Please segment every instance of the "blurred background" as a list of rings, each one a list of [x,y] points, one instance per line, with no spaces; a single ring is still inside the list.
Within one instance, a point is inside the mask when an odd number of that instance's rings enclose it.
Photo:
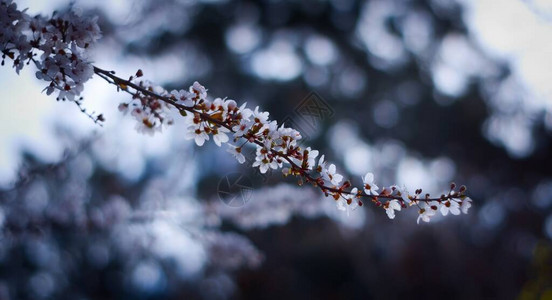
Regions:
[[[409,209],[390,221],[382,209],[368,205],[348,215],[337,211],[333,202],[308,185],[303,187],[277,173],[262,176],[247,165],[239,165],[230,154],[210,143],[200,148],[182,137],[182,121],[151,138],[134,132],[134,120],[117,112],[117,104],[129,99],[97,76],[86,84],[84,107],[106,116],[105,127],[97,126],[74,106],[41,93],[43,87],[29,66],[18,76],[7,66],[0,68],[0,236],[0,299],[275,299],[290,298],[341,299],[552,299],[552,74],[552,3],[545,0],[427,0],[327,0],[219,1],[215,0],[15,1],[20,8],[29,7],[29,13],[46,15],[73,7],[88,15],[98,15],[103,37],[89,56],[95,65],[126,77],[142,68],[146,78],[169,89],[185,88],[198,79],[213,97],[228,97],[271,112],[271,117],[303,131],[307,144],[319,150],[356,184],[367,171],[375,173],[378,186],[396,184],[439,194],[447,189],[451,181],[466,185],[474,206],[468,215],[433,218],[430,224],[416,225],[416,209]],[[239,199],[231,203],[220,193],[229,190]],[[233,186],[237,177],[244,188]]]

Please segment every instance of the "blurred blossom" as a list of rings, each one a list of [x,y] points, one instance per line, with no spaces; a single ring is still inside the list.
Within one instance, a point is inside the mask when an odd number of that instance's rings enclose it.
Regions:
[[[259,44],[261,37],[260,29],[256,28],[253,24],[238,24],[228,28],[225,36],[228,47],[233,51],[239,54],[245,54],[251,52]]]
[[[268,47],[257,51],[253,53],[251,65],[252,71],[258,76],[264,79],[287,81],[299,76],[302,70],[302,63],[294,48],[289,41],[283,40],[278,40],[269,45]]]
[[[468,83],[467,78],[462,74],[453,69],[449,66],[440,64],[433,68],[433,79],[434,83],[438,88],[440,92],[446,95],[456,97],[461,96],[465,91],[466,87]],[[436,97],[435,99],[439,104],[446,105],[450,104],[453,99],[448,99],[449,101],[444,100],[448,98]]]
[[[373,158],[372,157],[372,150],[369,145],[362,141],[363,140],[359,137],[358,126],[350,121],[339,121],[328,130],[328,139],[335,153],[343,153],[343,160],[348,171],[358,176],[366,174],[367,170],[371,170]]]
[[[489,103],[494,109],[494,114],[489,117],[484,125],[485,133],[489,140],[506,148],[511,155],[519,158],[528,156],[534,150],[534,143],[533,132],[535,124],[542,114],[542,108],[538,101],[532,98],[516,78],[511,75],[498,83],[491,83],[486,86],[484,92]],[[508,130],[512,130],[512,134],[506,134]]]
[[[465,18],[470,29],[479,43],[488,51],[494,55],[508,59],[512,64],[513,70],[520,73],[520,77],[525,78],[525,82],[533,91],[550,98],[550,86],[546,84],[549,78],[544,70],[549,69],[550,60],[547,58],[550,52],[551,45],[543,42],[543,38],[552,35],[552,27],[550,23],[544,22],[534,15],[524,2],[512,0],[504,1],[498,11],[493,1],[483,0],[485,1],[467,1]],[[512,18],[518,20],[518,22],[512,22]]]
[[[255,246],[245,237],[235,233],[206,232],[202,236],[202,240],[207,246],[210,258],[209,263],[210,264],[226,270],[235,270],[245,266],[252,268],[259,267],[263,260],[263,256]]]
[[[491,142],[502,145],[507,148],[510,155],[519,158],[525,157],[533,151],[535,145],[533,140],[530,120],[526,119],[526,117],[520,114],[508,116],[493,116],[486,121],[484,125],[484,132],[485,134]]]
[[[393,140],[382,140],[373,145],[363,142],[357,125],[348,121],[340,121],[328,130],[328,140],[334,153],[342,153],[343,163],[349,173],[358,176],[364,175],[367,170],[379,174],[379,178],[385,182],[378,182],[383,185],[395,183],[406,186],[411,191],[423,186],[424,192],[437,193],[443,192],[456,175],[456,165],[452,159],[444,156],[425,160],[418,158],[407,150],[401,143]],[[435,190],[439,187],[444,190]]]
[[[493,1],[466,1],[464,18],[472,36],[483,49],[491,56],[506,60],[510,66],[512,75],[501,83],[504,87],[500,86],[487,97],[498,112],[518,107],[516,113],[500,114],[487,123],[487,135],[490,139],[503,145],[513,157],[525,157],[533,151],[534,143],[531,130],[542,117],[542,112],[549,113],[551,107],[552,91],[549,84],[550,76],[543,70],[550,69],[548,56],[551,45],[545,42],[545,37],[552,35],[552,27],[549,23],[543,22],[530,9],[531,5],[520,1],[510,0],[504,1],[498,10]],[[509,138],[505,131],[514,130],[513,138]],[[508,123],[506,119],[515,119]],[[518,22],[511,22],[514,18]]]
[[[420,187],[423,187],[424,192],[435,192],[437,185],[435,181],[435,176],[432,175],[429,169],[426,164],[419,160],[413,157],[408,157],[398,162],[397,170],[397,183],[403,184],[407,187],[410,192]]]
[[[411,51],[419,55],[424,55],[424,51],[430,46],[433,39],[433,25],[430,17],[425,11],[410,10],[400,24],[403,32],[404,45]]]
[[[176,34],[186,32],[191,24],[193,14],[195,13],[194,1],[164,1],[163,5],[145,0],[131,1],[133,0],[124,0],[112,9],[107,13],[112,15],[112,21],[120,25],[122,30],[117,31],[118,37],[129,42],[135,42],[145,39],[154,39],[157,32],[169,31]],[[99,5],[99,1],[87,1],[88,3],[99,6],[100,9],[105,9],[104,5]]]
[[[250,201],[244,206],[237,209],[226,205],[216,200],[213,213],[223,219],[227,219],[243,229],[248,230],[258,228],[262,229],[271,226],[285,224],[295,215],[311,218],[319,216],[324,214],[323,204],[329,201],[323,201],[323,197],[312,190],[281,184],[271,188],[265,188],[253,190]]]
[[[407,61],[406,51],[400,38],[389,29],[388,22],[393,20],[396,16],[402,12],[402,3],[395,1],[370,1],[364,5],[356,29],[357,34],[366,47],[372,58],[371,62],[377,68],[386,69],[399,67]]]
[[[429,169],[431,173],[437,178],[438,178],[441,183],[450,182],[454,180],[456,173],[456,166],[453,160],[447,157],[440,157],[431,161],[429,165]]]
[[[495,66],[487,61],[473,46],[465,36],[458,34],[448,34],[442,41],[438,53],[438,58],[433,64],[433,79],[435,84],[439,91],[449,96],[458,97],[464,94],[469,83],[474,76],[479,76],[483,77],[496,74]]]
[[[341,153],[347,150],[349,145],[353,145],[359,142],[358,136],[359,134],[359,130],[358,125],[353,122],[349,120],[341,120],[333,125],[328,131],[327,138],[333,150],[337,153]]]
[[[335,46],[330,40],[325,37],[317,35],[309,36],[306,41],[304,46],[306,54],[309,60],[313,63],[319,65],[327,65],[332,63],[336,60],[337,56],[337,52]]]
[[[159,257],[169,262],[174,263],[180,275],[185,278],[196,276],[202,269],[207,259],[204,248],[198,241],[193,239],[190,233],[182,230],[175,224],[162,220],[155,220],[148,229],[154,239],[153,250]]]
[[[349,148],[345,153],[344,160],[345,166],[353,175],[361,176],[365,174],[366,170],[370,170],[372,165],[372,150],[366,143],[359,142],[359,143]]]
[[[375,145],[377,149],[378,158],[375,160],[377,164],[383,167],[394,168],[396,167],[396,163],[402,159],[403,159],[407,152],[404,145],[398,141],[394,140],[385,140]]]

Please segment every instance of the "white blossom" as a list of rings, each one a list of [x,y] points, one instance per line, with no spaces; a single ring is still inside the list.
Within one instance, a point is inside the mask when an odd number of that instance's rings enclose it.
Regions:
[[[433,205],[427,204],[429,203],[424,203],[422,208],[419,211],[419,215],[417,219],[417,223],[419,224],[420,220],[424,221],[425,222],[429,222],[431,217],[432,217],[436,214],[437,210],[437,206],[433,203]]]
[[[364,192],[368,195],[372,195],[377,196],[379,195],[377,191],[379,188],[374,182],[374,174],[369,172],[363,177],[362,178],[364,186]]]
[[[234,126],[232,129],[234,132],[234,136],[238,138],[243,136],[249,131],[251,123],[248,119],[242,119],[239,124]]]
[[[207,98],[207,89],[198,82],[196,80],[190,88],[189,87],[189,92],[195,95],[196,99],[199,100],[206,100]]]
[[[325,171],[323,174],[324,179],[325,179],[329,181],[335,186],[339,185],[343,178],[344,177],[336,172],[336,167],[334,164],[330,164],[330,165]]]
[[[473,205],[471,204],[472,200],[468,197],[467,197],[461,201],[460,208],[462,212],[462,213],[466,214],[468,213],[468,209]]]
[[[252,166],[255,167],[259,167],[260,172],[263,174],[267,172],[269,168],[276,169],[277,169],[279,165],[278,165],[277,161],[273,158],[269,156],[269,154],[268,150],[262,147],[257,147],[256,156],[255,161]]]
[[[203,124],[196,124],[189,127],[188,126],[188,131],[185,137],[188,139],[194,139],[196,144],[196,145],[201,146],[205,143],[205,141],[209,140],[209,135],[205,132]]]
[[[243,148],[234,146],[235,145],[228,144],[228,147],[227,152],[231,153],[238,161],[241,165],[242,164],[245,162],[245,158],[243,154],[242,153],[242,149]]]
[[[306,168],[310,170],[314,167],[316,158],[319,154],[319,151],[317,150],[311,150],[311,147],[309,147],[305,149],[305,153],[306,153],[308,158],[306,161]]]
[[[461,213],[460,208],[460,206],[458,202],[451,200],[446,200],[440,207],[440,211],[443,216],[446,216],[449,212],[454,215],[458,215]]]
[[[351,210],[352,211],[356,210],[359,206],[357,201],[355,201],[355,197],[358,193],[358,189],[357,188],[353,188],[350,192],[352,194],[348,194],[344,195],[337,200],[336,201],[336,205],[337,209],[343,211],[347,212],[347,215],[349,215]]]
[[[398,211],[402,210],[401,209],[401,205],[398,200],[394,199],[385,203],[384,206],[383,206],[386,211],[387,216],[391,219],[394,219],[395,217],[395,210]]]
[[[170,93],[177,103],[187,107],[193,107],[194,103],[193,98],[194,98],[194,94],[185,90],[174,90]]]
[[[270,113],[266,112],[259,111],[259,107],[257,106],[253,112],[253,118],[256,123],[265,124],[268,120],[269,114]]]
[[[213,140],[218,147],[219,145],[219,147],[224,143],[228,142],[229,140],[228,136],[225,134],[230,131],[229,130],[223,127],[218,127],[220,128],[213,129]]]

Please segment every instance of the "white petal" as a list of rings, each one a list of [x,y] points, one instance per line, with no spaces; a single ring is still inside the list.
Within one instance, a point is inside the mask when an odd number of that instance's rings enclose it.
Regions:
[[[459,215],[461,212],[459,208],[455,206],[453,207],[452,207],[449,209],[451,213],[451,214],[455,215]]]
[[[345,207],[344,201],[340,200],[338,201],[337,201],[336,205],[338,210],[345,211],[346,209],[346,205]]]
[[[204,135],[196,135],[195,137],[195,141],[198,146],[202,146],[204,143],[206,139],[202,136]],[[208,140],[208,137],[207,138]]]
[[[398,201],[399,200],[391,200],[389,206],[391,208],[395,210],[399,211],[401,210],[401,206]]]
[[[368,172],[363,178],[363,182],[369,184],[373,183],[374,177],[373,173]]]
[[[338,174],[334,174],[333,177],[336,185],[337,185],[342,181],[343,177],[342,175]]]

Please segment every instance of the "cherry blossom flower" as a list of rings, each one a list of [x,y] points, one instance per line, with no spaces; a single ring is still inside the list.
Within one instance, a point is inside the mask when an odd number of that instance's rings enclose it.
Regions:
[[[364,192],[368,195],[372,195],[377,196],[380,195],[376,192],[379,188],[374,182],[374,174],[369,172],[363,177],[362,178],[364,186]]]
[[[188,139],[194,139],[196,144],[196,145],[201,146],[205,143],[205,141],[209,140],[209,135],[205,132],[204,128],[205,128],[203,124],[199,123],[201,124],[196,124],[189,127],[188,130],[189,130],[186,135],[185,137]]]
[[[356,210],[359,206],[358,201],[355,201],[355,198],[358,193],[358,189],[354,187],[351,191],[351,194],[345,195],[339,198],[336,202],[336,206],[338,210],[344,211],[349,215],[351,210],[352,211]]]
[[[146,134],[150,136],[154,136],[155,132],[159,132],[161,131],[161,127],[160,126],[156,126],[155,121],[153,121],[148,117],[144,117],[141,122],[136,123],[135,128],[135,130],[139,133]]]
[[[329,181],[335,186],[339,185],[343,178],[343,176],[337,173],[336,172],[336,167],[334,164],[330,164],[330,165],[327,169],[323,170],[325,171],[323,174],[324,179]]]
[[[395,210],[398,211],[402,210],[401,209],[401,206],[398,200],[389,200],[391,201],[387,201],[383,206],[383,207],[386,211],[387,215],[390,219],[394,219],[395,217]]]
[[[316,158],[319,154],[319,151],[317,150],[312,150],[311,147],[307,147],[304,152],[305,159],[305,163],[306,163],[304,167],[310,170],[314,167]]]
[[[189,87],[189,92],[195,95],[195,100],[206,100],[207,98],[207,89],[198,82],[196,80],[190,88]]]
[[[458,215],[461,213],[460,208],[460,206],[458,202],[452,200],[448,200],[443,203],[442,204],[440,207],[440,211],[443,216],[446,216],[449,212],[454,215]]]
[[[245,158],[243,154],[242,153],[242,149],[243,148],[234,146],[235,145],[228,144],[229,148],[228,147],[227,152],[231,153],[238,161],[241,165],[242,164],[245,162]]]
[[[325,155],[321,155],[318,162],[317,172],[322,173],[326,168]]]
[[[228,142],[229,139],[227,135],[225,134],[230,131],[229,130],[223,127],[219,127],[212,130],[213,134],[213,140],[218,147],[219,145],[219,147],[224,143]]]
[[[251,122],[247,119],[242,119],[239,124],[232,127],[232,129],[234,132],[234,136],[237,138],[239,138],[243,136],[249,131]]]
[[[255,167],[259,167],[260,172],[263,174],[267,172],[269,168],[276,169],[278,168],[278,162],[273,159],[273,158],[269,156],[268,150],[262,147],[257,147],[256,156],[255,161],[252,166]]]
[[[436,214],[437,210],[437,206],[433,202],[432,205],[425,203],[424,203],[422,208],[420,208],[419,213],[419,215],[417,219],[417,223],[418,225],[420,220],[421,220],[425,222],[429,222],[431,218],[432,217]]]
[[[473,205],[471,204],[472,200],[468,197],[467,197],[461,201],[460,208],[462,212],[462,213],[466,214],[468,213],[468,209]]]
[[[269,114],[270,113],[266,112],[259,111],[259,107],[257,106],[253,112],[253,117],[255,122],[257,123],[264,124],[268,121]]]
[[[194,105],[193,97],[195,96],[194,94],[185,90],[181,90],[177,91],[178,90],[175,90],[171,91],[171,96],[174,97],[175,101],[179,104],[189,107],[193,107]]]
[[[404,184],[402,188],[398,188],[397,186],[397,195],[402,198],[402,200],[406,203],[410,203],[411,201],[409,197],[409,193],[406,186]]]

